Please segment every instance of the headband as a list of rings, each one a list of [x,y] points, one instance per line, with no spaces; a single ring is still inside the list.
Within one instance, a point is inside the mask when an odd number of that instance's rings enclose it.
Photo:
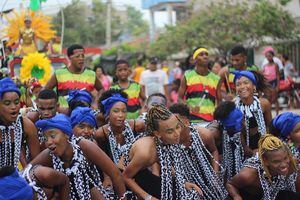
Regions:
[[[193,59],[195,60],[200,53],[202,52],[206,52],[208,55],[208,50],[205,48],[198,48],[193,54]]]

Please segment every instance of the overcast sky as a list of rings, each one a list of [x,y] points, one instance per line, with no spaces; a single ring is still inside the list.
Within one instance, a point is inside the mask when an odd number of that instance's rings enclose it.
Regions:
[[[49,13],[53,14],[59,11],[59,4],[63,6],[65,6],[72,2],[72,0],[47,0],[47,2],[42,4],[42,8],[45,13]],[[149,22],[150,17],[149,10],[143,10],[141,7],[141,0],[112,0],[113,3],[115,7],[120,8],[121,8],[125,5],[131,5],[142,11],[144,15],[144,19],[148,20]],[[5,2],[7,1],[7,2],[4,7],[4,11],[5,10],[13,8],[18,8],[22,3],[26,8],[29,4],[30,0],[0,0],[0,9],[2,9]],[[160,12],[155,14],[155,19],[157,26],[163,26],[167,21],[167,14],[165,13]],[[82,1],[90,2],[93,0],[83,0]],[[106,0],[101,1],[106,2]]]

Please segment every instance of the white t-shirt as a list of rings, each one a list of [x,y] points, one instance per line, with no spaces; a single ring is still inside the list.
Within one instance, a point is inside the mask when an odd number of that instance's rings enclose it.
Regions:
[[[279,69],[279,70],[283,70],[283,65],[280,59],[276,57],[273,57],[274,63],[276,63],[278,65]],[[266,59],[268,58],[264,58],[261,68],[262,69],[263,69],[265,65],[269,63],[270,62]]]
[[[164,88],[163,86],[168,84],[168,80],[166,72],[162,71],[164,70],[157,69],[156,71],[152,71],[148,70],[143,71],[141,75],[140,84],[141,85],[145,86],[145,93],[146,97],[147,97],[154,93],[160,93],[165,94]]]

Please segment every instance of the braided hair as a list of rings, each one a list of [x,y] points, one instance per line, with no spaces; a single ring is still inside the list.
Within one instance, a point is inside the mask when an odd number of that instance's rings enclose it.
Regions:
[[[166,107],[159,105],[154,105],[148,112],[146,122],[146,130],[147,134],[152,134],[154,130],[155,131],[158,131],[159,127],[159,121],[164,120],[168,120],[172,115],[172,114]]]
[[[283,148],[285,149],[288,154],[288,158],[289,158],[291,165],[292,163],[292,168],[294,172],[297,171],[297,165],[295,159],[294,160],[291,153],[285,144],[278,138],[270,134],[267,134],[263,136],[262,137],[259,141],[258,148],[258,154],[262,164],[262,166],[266,174],[266,176],[271,183],[272,178],[269,170],[266,166],[264,162],[263,157],[265,153]]]

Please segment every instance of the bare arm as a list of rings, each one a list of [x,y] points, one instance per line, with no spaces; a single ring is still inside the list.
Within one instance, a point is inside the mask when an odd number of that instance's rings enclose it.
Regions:
[[[111,160],[97,145],[92,142],[88,140],[82,139],[79,143],[79,145],[87,158],[90,161],[100,168],[102,171],[110,177],[114,186],[114,188],[118,196],[121,198],[126,191],[124,181],[119,170],[114,164]]]
[[[45,89],[52,89],[56,87],[57,85],[57,81],[55,73],[54,73],[50,79],[47,83],[45,87]]]
[[[168,85],[165,85],[163,86],[164,88],[165,95],[169,103],[171,103],[171,99]]]
[[[221,92],[222,83],[224,82],[225,78],[225,73],[229,70],[224,70],[229,68],[225,67],[220,70],[218,75],[220,76],[219,82],[218,83],[216,92],[217,96],[217,106],[222,100],[222,90]]]
[[[276,64],[276,68],[275,66],[276,70],[276,78],[277,82],[276,91],[279,92],[280,77],[280,75],[279,66]]]
[[[52,158],[50,157],[50,153],[49,149],[46,149],[44,150],[30,162],[33,165],[37,165],[37,164],[45,166],[53,168],[51,167],[53,167]]]
[[[187,85],[185,76],[183,76],[181,82],[180,87],[178,91],[178,101],[179,103],[183,103],[183,99],[186,91]]]
[[[99,79],[96,77],[95,82],[95,89],[99,92],[102,88],[103,90],[103,87]]]
[[[131,120],[129,121],[132,131],[136,132],[137,133],[143,133],[145,130],[145,123],[144,121],[139,119],[134,119],[136,120]]]
[[[220,165],[219,167],[220,160],[220,156],[216,146],[215,141],[213,136],[210,132],[210,130],[202,127],[198,127],[198,131],[199,135],[203,141],[204,144],[207,149],[212,155],[214,160],[218,162],[218,163],[217,163],[213,161],[212,160],[212,164],[213,168],[216,172],[220,170]]]
[[[263,112],[265,123],[267,131],[268,132],[270,124],[272,119],[271,106],[270,102],[267,99],[263,98],[259,98]]]
[[[28,118],[24,117],[23,119],[24,127],[24,133],[27,139],[28,144],[30,152],[30,156],[31,160],[37,156],[40,152],[40,147],[38,137],[37,130],[34,124]]]
[[[27,116],[28,120],[29,119],[34,123],[39,119],[39,115],[38,112],[28,112],[26,116]]]
[[[42,166],[38,166],[34,171],[34,173],[37,179],[40,184],[48,186],[52,188],[57,187],[59,188],[59,199],[62,200],[69,199],[70,188],[68,176],[64,174],[51,168]]]
[[[230,196],[235,200],[242,200],[242,198],[240,194],[239,189],[242,189],[252,185],[257,177],[256,170],[245,167],[243,169],[230,180],[226,183],[226,188]]]

